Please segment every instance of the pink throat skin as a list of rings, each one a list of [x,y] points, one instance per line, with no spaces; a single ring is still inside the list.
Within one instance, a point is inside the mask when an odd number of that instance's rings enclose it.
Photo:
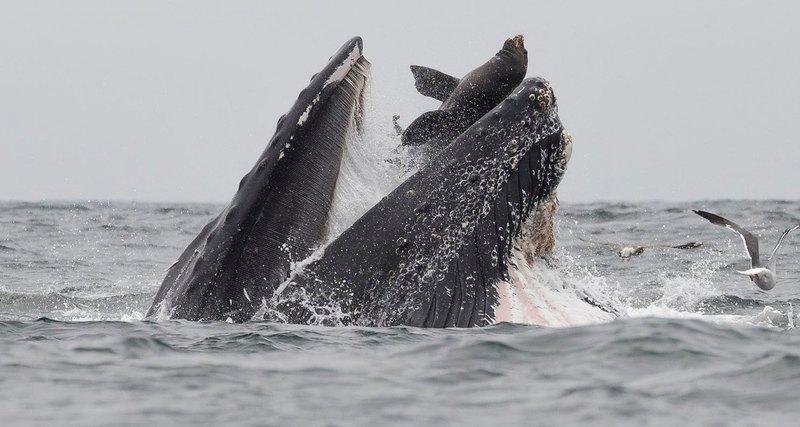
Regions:
[[[584,301],[578,294],[575,288],[565,283],[558,273],[540,265],[544,258],[551,259],[555,241],[553,219],[558,206],[557,198],[554,194],[550,199],[543,202],[529,220],[523,225],[523,229],[516,239],[511,261],[508,267],[508,280],[497,283],[496,287],[498,299],[494,311],[494,323],[507,322],[552,327],[565,327],[593,323],[599,323],[612,320],[614,316]]]

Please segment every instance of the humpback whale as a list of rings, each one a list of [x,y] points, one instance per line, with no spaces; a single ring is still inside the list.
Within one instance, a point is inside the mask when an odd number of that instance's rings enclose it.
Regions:
[[[361,38],[355,37],[343,45],[321,72],[315,75],[288,112],[278,120],[276,133],[252,169],[241,179],[238,190],[232,200],[219,216],[207,224],[168,271],[147,315],[193,320],[214,319],[249,320],[262,299],[271,297],[271,289],[289,276],[291,261],[305,259],[323,240],[341,161],[343,149],[348,133],[359,131],[363,96],[370,64],[362,55],[363,45]]]
[[[523,79],[527,70],[527,50],[525,50],[523,36],[518,35],[505,41],[503,48],[484,64],[468,73],[460,80],[437,70],[416,65],[410,67],[415,80],[415,86],[421,94],[443,102],[437,110],[426,112],[413,121],[400,137],[404,145],[419,145],[430,143],[440,147],[449,143],[490,110],[508,96],[511,92]]]
[[[571,153],[571,139],[560,122],[554,91],[546,80],[534,78],[521,82],[505,99],[459,134],[453,143],[436,151],[430,161],[396,188],[327,245],[316,250],[324,236],[347,133],[359,131],[361,101],[369,65],[363,57],[360,38],[347,42],[308,86],[288,113],[279,120],[277,132],[251,171],[245,175],[231,203],[201,231],[167,273],[147,316],[196,320],[225,320],[238,322],[259,319],[308,324],[385,326],[460,327],[484,326],[498,320],[513,320],[514,303],[508,297],[519,285],[518,264],[552,249],[552,218],[555,193]],[[536,243],[543,223],[549,228]]]
[[[544,79],[527,79],[507,98],[436,155],[431,162],[409,178],[359,219],[324,249],[324,253],[275,289],[273,300],[263,300],[263,318],[296,323],[353,324],[368,326],[408,325],[426,327],[469,327],[487,325],[494,321],[496,308],[501,304],[498,286],[508,280],[512,251],[518,251],[523,230],[531,225],[533,211],[555,191],[564,172],[569,155],[570,140],[560,121],[552,88]]]

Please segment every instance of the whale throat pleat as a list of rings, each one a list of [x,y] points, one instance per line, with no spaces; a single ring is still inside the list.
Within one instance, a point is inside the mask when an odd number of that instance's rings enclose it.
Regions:
[[[362,59],[336,88],[320,111],[317,120],[308,123],[302,130],[303,147],[290,151],[295,146],[290,143],[285,156],[286,162],[280,162],[275,171],[276,177],[267,188],[267,202],[261,204],[259,213],[251,229],[242,231],[240,242],[242,246],[240,250],[231,252],[232,256],[238,255],[238,259],[227,264],[226,271],[233,275],[232,280],[252,289],[259,298],[268,298],[277,286],[288,277],[291,261],[301,261],[323,242],[347,136],[350,131],[359,127],[361,98],[367,76],[368,63]],[[234,286],[228,286],[228,295],[235,296],[243,294]],[[273,273],[271,277],[265,276],[265,272]]]

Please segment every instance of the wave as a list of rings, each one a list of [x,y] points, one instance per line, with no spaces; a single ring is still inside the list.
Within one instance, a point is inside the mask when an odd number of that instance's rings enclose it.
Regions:
[[[66,211],[79,212],[92,210],[91,208],[84,204],[76,202],[57,202],[44,201],[40,202],[6,202],[0,203],[0,211],[13,211],[24,210],[28,211],[32,210],[41,211]]]
[[[124,320],[128,321],[139,320],[144,317],[143,313],[154,295],[150,292],[134,292],[111,295],[91,295],[92,292],[98,292],[107,291],[107,287],[98,287],[94,289],[83,287],[67,287],[60,291],[54,291],[43,293],[28,293],[0,289],[0,319],[9,319],[48,317],[59,320],[73,320],[77,321],[100,320]]]
[[[181,216],[206,216],[218,213],[219,209],[215,209],[211,207],[183,206],[164,206],[155,208],[153,212],[160,215]]]

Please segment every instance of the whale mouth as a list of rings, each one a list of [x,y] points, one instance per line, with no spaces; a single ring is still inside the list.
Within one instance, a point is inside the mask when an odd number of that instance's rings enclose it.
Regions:
[[[467,327],[488,325],[495,317],[499,282],[508,278],[514,244],[531,215],[554,192],[564,172],[569,142],[560,120],[554,94],[548,82],[538,78],[526,79],[507,97],[329,243],[317,257],[311,257],[313,250],[324,243],[346,144],[363,138],[349,138],[350,133],[359,131],[370,64],[363,57],[361,39],[355,38],[345,44],[322,71],[314,76],[288,113],[279,119],[276,133],[254,167],[244,176],[230,204],[203,229],[168,272],[147,316],[193,320],[227,320],[239,322],[261,317],[294,323],[357,324],[368,326],[410,325],[428,327]],[[289,277],[293,263],[308,260],[300,272]],[[286,291],[277,292],[284,282]]]

